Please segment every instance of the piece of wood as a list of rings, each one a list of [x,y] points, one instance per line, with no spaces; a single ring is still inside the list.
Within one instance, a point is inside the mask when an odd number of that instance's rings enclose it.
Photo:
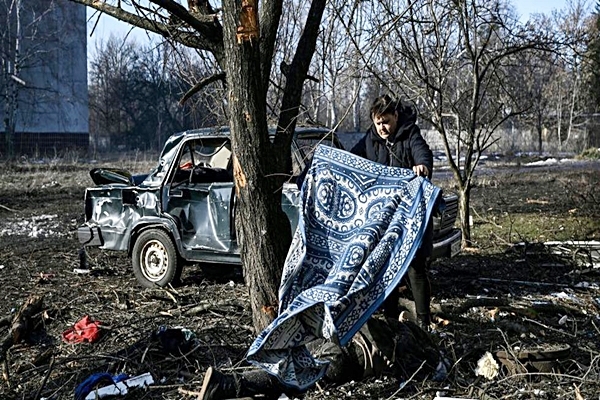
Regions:
[[[8,362],[5,358],[2,363],[2,376],[4,380],[9,388],[11,387],[9,369]]]
[[[21,341],[27,334],[29,330],[33,325],[31,320],[33,316],[41,311],[43,300],[43,295],[30,295],[30,296],[21,307],[13,319],[10,330],[5,336],[0,343],[0,361],[4,361],[7,352],[13,345]]]
[[[557,283],[540,282],[532,281],[512,280],[508,279],[490,278],[481,277],[477,279],[485,282],[505,283],[509,284],[513,284],[527,286],[532,286],[559,287],[571,287],[572,285]]]
[[[238,300],[225,300],[221,301],[206,301],[199,303],[195,305],[190,308],[184,309],[178,308],[159,312],[160,314],[165,315],[171,316],[190,315],[195,315],[215,309],[218,309],[224,307],[237,307],[244,308],[244,303]]]
[[[1,204],[0,203],[0,208],[1,208],[8,211],[13,212],[17,212],[17,211]]]
[[[35,397],[34,395],[34,399],[39,399],[41,394],[52,371],[54,364],[54,359],[53,357],[48,367],[48,369],[44,377],[40,386],[37,391]]]

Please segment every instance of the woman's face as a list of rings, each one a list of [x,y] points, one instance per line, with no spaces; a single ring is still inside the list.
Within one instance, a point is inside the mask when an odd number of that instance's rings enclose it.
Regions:
[[[375,126],[377,132],[382,139],[388,140],[391,135],[395,133],[397,127],[398,115],[397,111],[393,113],[389,113],[378,115],[373,115],[373,122]]]

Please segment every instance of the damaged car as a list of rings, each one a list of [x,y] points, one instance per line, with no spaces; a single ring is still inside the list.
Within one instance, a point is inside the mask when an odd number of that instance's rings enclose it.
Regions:
[[[194,263],[241,264],[240,247],[235,232],[235,190],[232,173],[232,150],[230,134],[228,128],[205,128],[173,134],[166,142],[156,166],[149,174],[133,175],[123,170],[112,168],[96,168],[89,171],[95,186],[85,190],[85,223],[78,228],[78,237],[83,246],[97,246],[107,250],[126,251],[132,260],[133,273],[143,287],[163,287],[179,279],[184,265]],[[317,144],[324,144],[344,149],[336,133],[325,128],[298,127],[292,142],[292,178],[284,186],[282,192],[282,207],[291,222],[292,230],[296,226],[300,209],[300,193],[294,178],[301,174]],[[452,257],[460,251],[461,231],[454,227],[458,203],[456,194],[444,194],[445,208],[441,214],[434,217],[434,257]]]

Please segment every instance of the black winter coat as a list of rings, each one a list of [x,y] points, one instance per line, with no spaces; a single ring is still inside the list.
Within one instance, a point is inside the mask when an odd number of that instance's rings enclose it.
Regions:
[[[391,142],[381,138],[373,125],[351,150],[352,153],[373,161],[390,166],[412,169],[413,166],[420,165],[425,165],[430,173],[429,179],[433,168],[433,155],[428,145],[422,136],[419,128],[416,124],[416,113],[410,106],[401,106],[398,110],[398,117],[397,130]]]
[[[401,105],[398,109],[398,117],[397,130],[390,144],[389,142],[381,138],[373,125],[367,132],[363,138],[351,149],[351,153],[385,165],[410,169],[417,165],[425,165],[429,172],[428,178],[431,178],[433,167],[433,155],[427,143],[422,136],[419,128],[416,124],[416,113],[411,106]],[[431,256],[433,248],[433,237],[432,220],[430,219],[419,251],[422,255],[416,258],[422,259]],[[425,268],[424,264],[418,268]]]

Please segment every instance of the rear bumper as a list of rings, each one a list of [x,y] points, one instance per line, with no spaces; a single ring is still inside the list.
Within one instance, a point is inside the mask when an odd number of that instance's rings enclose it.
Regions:
[[[87,225],[84,225],[79,227],[77,231],[79,242],[85,246],[102,246],[104,243],[101,232],[100,227],[94,226],[96,227],[91,227]]]
[[[432,259],[447,257],[447,258],[452,257],[460,253],[461,249],[462,233],[460,229],[454,229],[443,238],[434,240],[433,247],[432,255]]]

